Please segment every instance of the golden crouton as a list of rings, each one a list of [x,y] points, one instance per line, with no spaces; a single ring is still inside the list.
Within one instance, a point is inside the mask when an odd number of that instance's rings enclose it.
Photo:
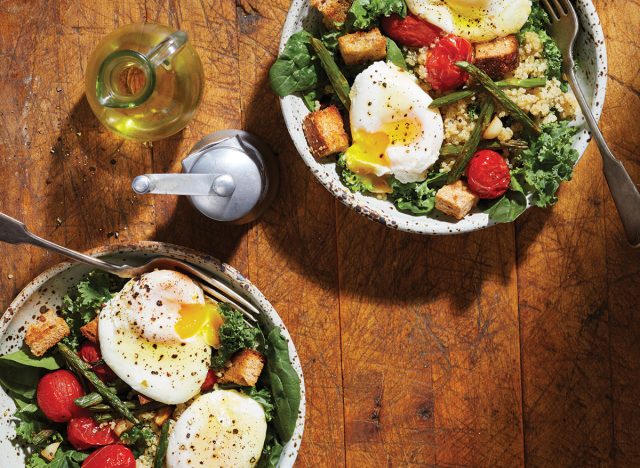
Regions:
[[[499,38],[489,42],[477,43],[474,45],[475,55],[475,65],[484,71],[494,79],[500,79],[511,73],[518,67],[519,61],[519,43],[517,39],[513,34],[508,36]]]
[[[311,0],[311,6],[317,9],[322,14],[324,25],[331,29],[335,28],[335,23],[344,23],[347,18],[347,14],[351,6],[352,0]]]
[[[219,380],[220,383],[227,383],[231,382],[243,386],[255,386],[264,366],[265,358],[261,353],[251,349],[244,349],[235,355],[231,362],[231,367],[227,369]]]
[[[344,35],[338,38],[338,44],[343,59],[346,64],[350,65],[379,60],[385,58],[387,53],[386,46],[386,39],[381,33],[377,27],[367,32],[358,32]]]
[[[97,317],[80,328],[81,333],[90,341],[94,343],[98,343],[98,317]]]
[[[24,341],[29,347],[33,355],[38,357],[42,355],[70,333],[69,327],[63,318],[57,316],[56,311],[49,310],[39,316],[36,322],[32,323],[27,329]]]
[[[170,418],[173,412],[173,407],[167,406],[166,406],[159,409],[154,417],[154,423],[158,426],[162,426],[166,420]]]
[[[443,187],[437,192],[435,202],[435,208],[442,212],[459,220],[465,217],[478,202],[479,198],[469,190],[466,183],[461,180],[459,180],[454,183]]]
[[[338,109],[333,105],[322,110],[313,112],[307,115],[303,123],[303,130],[311,151],[316,158],[322,158],[340,152],[346,151],[349,145],[349,139],[344,127],[344,123]]]

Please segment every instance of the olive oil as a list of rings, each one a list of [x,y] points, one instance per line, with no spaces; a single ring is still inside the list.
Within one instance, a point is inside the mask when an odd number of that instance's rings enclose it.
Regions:
[[[88,63],[85,81],[87,100],[98,119],[111,131],[125,138],[140,141],[153,141],[168,137],[182,130],[193,117],[201,101],[204,80],[202,66],[199,56],[182,31],[175,32],[166,26],[155,24],[133,24],[122,27],[105,37],[92,54]]]

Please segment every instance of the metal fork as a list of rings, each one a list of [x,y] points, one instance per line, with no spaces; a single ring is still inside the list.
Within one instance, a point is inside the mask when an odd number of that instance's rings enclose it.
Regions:
[[[205,293],[216,301],[226,302],[242,313],[246,320],[254,324],[258,322],[259,310],[247,300],[234,291],[227,285],[201,270],[187,263],[167,257],[154,257],[144,264],[139,266],[117,265],[69,249],[42,238],[29,231],[25,224],[0,212],[0,241],[12,244],[31,244],[63,255],[74,260],[111,273],[122,278],[132,278],[159,268],[166,269],[178,270],[186,274],[200,285]]]
[[[616,158],[608,147],[588,104],[576,80],[574,69],[573,49],[579,28],[579,21],[575,9],[568,0],[542,0],[541,2],[551,18],[551,35],[558,45],[563,55],[563,70],[583,112],[585,119],[598,146],[603,159],[605,176],[611,193],[617,208],[629,242],[634,247],[640,247],[640,194],[637,187],[620,161]]]

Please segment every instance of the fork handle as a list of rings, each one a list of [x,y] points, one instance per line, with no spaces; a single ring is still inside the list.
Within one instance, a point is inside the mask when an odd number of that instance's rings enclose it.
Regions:
[[[29,244],[43,248],[55,252],[79,262],[90,265],[117,275],[121,273],[122,267],[104,261],[72,250],[59,245],[38,236],[29,231],[25,224],[3,213],[0,213],[0,241],[12,244]]]
[[[568,73],[569,82],[581,108],[585,119],[597,144],[603,159],[604,173],[611,193],[616,206],[628,240],[632,247],[640,247],[640,194],[637,187],[624,167],[623,163],[614,156],[607,144],[603,136],[587,102],[576,80],[575,74],[571,68]]]

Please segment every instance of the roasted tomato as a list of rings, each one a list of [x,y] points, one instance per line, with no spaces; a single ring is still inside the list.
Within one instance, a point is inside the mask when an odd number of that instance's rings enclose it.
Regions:
[[[490,150],[481,150],[476,153],[469,163],[467,170],[467,179],[469,189],[479,197],[483,199],[494,199],[503,195],[509,188],[511,178],[509,168],[504,159],[500,154]]]
[[[427,73],[427,80],[433,89],[443,91],[451,90],[462,86],[468,79],[468,74],[454,64],[459,61],[471,61],[473,57],[473,47],[470,42],[460,37],[453,35],[447,35],[442,37],[436,46],[429,51],[426,65]]]
[[[95,447],[113,444],[119,440],[117,436],[109,426],[100,427],[92,417],[82,417],[80,418],[74,418],[69,421],[67,425],[67,437],[71,445],[78,450],[83,450]]]
[[[437,39],[442,33],[439,28],[411,14],[403,18],[395,14],[388,17],[383,17],[381,21],[381,25],[386,35],[395,41],[399,45],[411,47],[428,47],[435,43]]]
[[[123,445],[116,444],[114,445],[109,445],[101,448],[92,453],[82,464],[82,468],[136,468],[136,460],[131,450]]]
[[[211,390],[218,379],[214,371],[210,369],[207,374],[206,377],[205,381],[202,383],[201,387],[201,391],[204,392]]]
[[[57,422],[66,422],[74,417],[83,416],[87,414],[86,410],[75,405],[74,400],[85,395],[83,388],[76,376],[71,372],[67,370],[57,370],[42,377],[37,386],[37,404],[46,417],[52,421]]]
[[[94,364],[102,359],[100,349],[98,345],[90,341],[86,341],[81,345],[79,352],[80,357],[89,364]],[[105,364],[92,365],[92,369],[103,382],[112,382],[117,378],[116,374]]]

